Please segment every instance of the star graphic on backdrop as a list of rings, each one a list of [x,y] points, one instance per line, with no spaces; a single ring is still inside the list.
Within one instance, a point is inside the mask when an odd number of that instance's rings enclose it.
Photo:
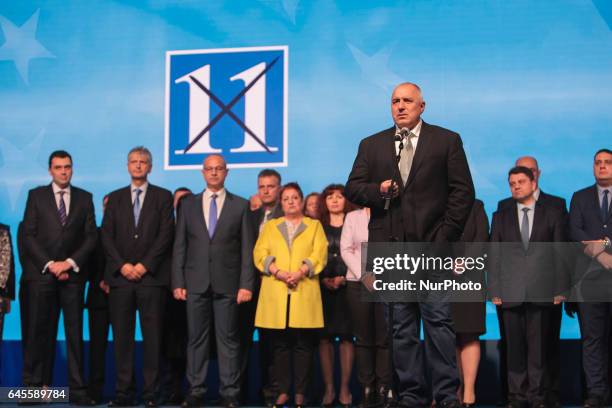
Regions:
[[[26,183],[36,181],[46,176],[46,169],[34,160],[39,154],[45,132],[42,128],[36,137],[29,142],[26,146],[19,148],[4,138],[0,138],[0,152],[3,160],[3,164],[0,168],[0,179],[5,186],[9,196],[11,207],[14,211],[23,186]]]
[[[55,56],[49,51],[35,38],[37,28],[40,8],[32,14],[32,15],[24,24],[18,27],[3,16],[0,15],[0,26],[5,38],[5,42],[0,48],[0,60],[6,60],[13,61],[20,75],[26,84],[29,84],[29,67],[31,59],[44,58],[55,58]]]
[[[607,0],[592,0],[592,1],[598,12],[608,26],[611,31],[612,29],[612,4]]]
[[[361,69],[363,77],[370,82],[388,92],[397,84],[402,82],[402,78],[389,69],[389,60],[393,46],[388,46],[381,49],[374,54],[369,56],[348,42],[347,44],[355,60]]]
[[[295,19],[296,17],[296,10],[299,4],[300,0],[282,0],[283,8],[293,24],[295,25],[296,21]]]
[[[262,4],[272,9],[278,13],[286,15],[291,23],[294,25],[296,24],[296,11],[299,4],[301,0],[257,0]]]

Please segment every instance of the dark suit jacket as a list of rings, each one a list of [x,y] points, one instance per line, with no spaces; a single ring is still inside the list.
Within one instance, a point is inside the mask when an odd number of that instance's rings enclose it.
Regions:
[[[139,219],[139,224],[135,225],[130,187],[128,186],[110,193],[101,228],[102,241],[106,255],[105,282],[112,287],[124,286],[138,284],[149,286],[168,286],[170,279],[170,260],[174,231],[174,216],[172,195],[170,191],[156,186],[149,183],[142,207]],[[142,263],[148,271],[139,282],[131,282],[121,275],[120,270],[125,263]]]
[[[540,189],[540,194],[537,201],[543,204],[554,207],[560,210],[565,217],[567,214],[567,210],[566,203],[565,199],[557,196],[548,194]],[[509,197],[499,201],[497,209],[498,211],[502,209],[506,208],[515,204],[515,200],[511,197]]]
[[[203,197],[202,193],[184,198],[178,220],[172,260],[172,288],[186,288],[189,293],[204,293],[210,288],[214,293],[235,296],[240,288],[254,291],[255,281],[252,266],[252,256],[254,242],[248,201],[226,191],[226,196],[214,235],[211,240],[205,221],[202,204]]]
[[[87,292],[85,306],[88,308],[108,308],[108,295],[99,287],[100,283],[104,278],[106,259],[104,248],[102,244],[100,227],[98,231],[96,246],[90,258],[89,265],[89,284]]]
[[[474,187],[460,136],[449,130],[423,122],[409,178],[399,197],[392,200],[389,211],[384,210],[385,201],[380,197],[379,186],[382,181],[393,178],[401,186],[401,177],[397,166],[394,140],[395,126],[362,140],[345,191],[347,199],[357,204],[371,208],[371,217],[369,227],[369,242],[380,242],[389,241],[390,237],[410,242],[421,241],[456,241],[460,236],[474,200]]]
[[[491,243],[515,243],[498,246],[492,245],[489,267],[489,292],[491,297],[501,297],[503,309],[518,306],[525,302],[529,302],[553,307],[553,297],[565,293],[569,288],[569,279],[562,250],[551,244],[536,244],[540,243],[565,242],[565,219],[560,209],[542,204],[539,199],[536,204],[530,241],[530,245],[525,252],[522,244],[516,202],[494,213],[491,231]]]
[[[574,193],[571,200],[569,218],[569,230],[570,240],[578,242],[589,240],[597,240],[607,237],[612,240],[612,211],[608,215],[607,220],[602,220],[601,215],[600,203],[596,185],[593,185]],[[588,279],[604,279],[608,282],[612,281],[609,277],[609,272],[605,271],[599,263],[583,254],[579,252],[577,260],[576,270],[574,278],[577,281],[585,277],[586,272],[590,273]]]
[[[8,236],[8,242],[9,248],[11,255],[10,257],[9,274],[4,288],[0,288],[0,297],[8,298],[14,300],[15,298],[15,253],[10,232],[10,226],[0,223],[0,231],[5,231]]]
[[[259,234],[259,227],[264,218],[265,212],[262,206],[261,208],[253,211],[249,211],[249,217],[251,221],[252,229],[254,236],[254,243],[257,239]],[[271,219],[278,218],[284,216],[280,203],[278,203],[272,210],[272,214]],[[260,271],[257,271],[257,275],[259,275]]]
[[[40,281],[55,282],[55,277],[50,273],[42,274],[43,268],[50,261],[55,260],[62,261],[70,257],[79,267],[80,273],[69,272],[69,281],[85,283],[87,276],[87,263],[91,252],[94,248],[96,240],[96,230],[94,210],[91,193],[71,185],[71,193],[69,211],[65,226],[61,225],[53,190],[51,184],[30,190],[27,201],[23,222],[23,246],[25,251],[23,258],[23,273],[22,280],[29,281]]]

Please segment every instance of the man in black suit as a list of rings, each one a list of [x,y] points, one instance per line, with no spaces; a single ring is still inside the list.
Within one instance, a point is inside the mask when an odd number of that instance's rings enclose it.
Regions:
[[[90,258],[89,267],[89,283],[86,298],[85,306],[88,310],[88,322],[90,339],[89,346],[89,373],[88,394],[96,403],[100,403],[103,396],[103,389],[105,381],[105,367],[106,353],[110,323],[108,304],[109,287],[104,280],[105,267],[106,259],[100,235],[100,229],[98,229],[98,237],[95,249]],[[103,197],[103,211],[105,210],[108,200],[108,194]]]
[[[205,159],[202,172],[206,183],[206,189],[201,193],[182,200],[173,252],[172,285],[175,298],[187,302],[188,339],[187,376],[190,388],[188,396],[184,402],[184,406],[201,406],[206,389],[206,382],[210,345],[210,331],[209,326],[213,313],[218,353],[220,392],[223,406],[238,407],[240,363],[239,311],[238,305],[251,300],[255,282],[252,265],[253,235],[249,218],[249,206],[246,200],[227,191],[223,185],[229,171],[222,156],[214,154]]]
[[[279,196],[281,184],[281,176],[275,169],[264,169],[258,173],[257,181],[258,189],[257,195],[262,205],[257,209],[249,212],[250,219],[252,224],[253,241],[255,243],[263,226],[269,220],[283,216],[282,209],[279,202]],[[240,304],[240,321],[244,323],[240,326],[241,344],[241,387],[243,395],[243,401],[246,400],[248,383],[249,352],[253,342],[254,323],[257,301]],[[271,370],[270,342],[266,337],[266,331],[258,331],[259,341],[259,376],[262,384],[261,391],[267,406],[275,402],[277,393]],[[258,298],[260,283],[260,273],[253,265],[253,271],[255,284],[254,299]]]
[[[550,385],[547,399],[551,406],[559,406],[560,380],[560,333],[562,317],[562,305],[558,304],[553,307],[551,311],[552,326],[551,341],[548,350],[549,368],[548,373],[551,377],[546,380]],[[539,188],[539,179],[541,175],[537,160],[531,156],[525,156],[518,158],[515,162],[515,166],[525,167],[530,169],[534,176],[534,181],[536,186],[533,196],[538,203],[554,207],[560,210],[566,219],[568,214],[565,199],[557,196],[546,193]],[[499,343],[500,351],[500,376],[504,381],[503,389],[504,399],[507,399],[507,390],[505,386],[507,382],[505,377],[507,370],[505,366],[506,356],[504,335]],[[511,196],[498,202],[498,211],[508,207],[514,207],[515,201]],[[498,316],[498,320],[500,324],[500,333],[503,333],[503,323],[501,317],[501,309],[497,308]]]
[[[171,192],[149,183],[147,179],[152,167],[152,156],[147,148],[140,146],[129,151],[127,166],[131,179],[130,185],[110,193],[102,224],[102,240],[106,255],[105,281],[110,287],[109,299],[110,317],[113,332],[116,373],[116,396],[109,406],[128,406],[134,404],[134,335],[136,310],[139,314],[143,340],[143,382],[142,397],[146,406],[157,406],[162,332],[162,321],[165,299],[165,288],[169,285],[170,273],[170,254],[174,231],[173,202]]]
[[[584,404],[586,408],[607,406],[607,400],[609,396],[608,369],[608,350],[609,326],[612,315],[612,279],[609,274],[612,269],[612,249],[610,243],[612,239],[612,215],[610,203],[612,199],[612,150],[602,149],[595,154],[593,167],[596,184],[574,193],[570,204],[569,225],[571,240],[584,243],[584,255],[578,263],[581,273],[577,278],[583,299],[578,305],[582,342],[583,365],[588,396]]]
[[[521,166],[510,169],[509,180],[514,205],[505,207],[493,214],[491,242],[517,244],[496,246],[490,267],[489,290],[494,304],[501,307],[501,315],[504,328],[504,340],[507,345],[507,369],[509,408],[527,407],[544,408],[549,406],[547,401],[550,385],[547,381],[549,377],[549,347],[554,343],[549,340],[553,334],[553,306],[561,304],[564,299],[562,295],[569,287],[562,259],[549,243],[565,241],[565,217],[560,209],[535,200],[533,194],[536,188],[535,177],[530,169]]]
[[[395,126],[362,140],[346,188],[346,199],[372,209],[369,227],[369,242],[403,241],[410,242],[442,242],[459,240],[474,200],[474,188],[460,136],[455,132],[423,122],[421,116],[425,107],[420,88],[411,82],[396,86],[391,99],[391,110]],[[426,391],[425,377],[422,370],[423,356],[419,339],[420,318],[424,319],[425,347],[432,373],[433,395],[439,407],[458,407],[456,394],[459,384],[455,354],[455,336],[450,315],[449,302],[421,302],[417,303],[392,303],[393,359],[398,380],[399,404],[407,406],[428,406],[430,398]]]
[[[73,172],[72,159],[68,153],[60,150],[52,153],[49,158],[49,172],[52,178],[52,184],[30,190],[27,201],[23,222],[23,233],[24,259],[22,281],[26,282],[27,293],[23,296],[28,300],[26,319],[21,325],[27,325],[24,358],[23,380],[25,386],[36,386],[49,385],[47,355],[56,336],[59,311],[63,310],[68,356],[68,380],[71,402],[81,405],[89,405],[93,402],[87,397],[83,369],[83,342],[82,338],[84,287],[87,276],[87,263],[96,241],[96,231],[93,202],[91,194],[70,184]]]

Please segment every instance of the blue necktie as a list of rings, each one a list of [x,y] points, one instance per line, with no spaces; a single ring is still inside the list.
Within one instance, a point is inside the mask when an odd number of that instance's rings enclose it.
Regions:
[[[62,226],[65,226],[67,217],[66,208],[64,199],[64,195],[67,191],[61,190],[59,192],[60,196],[58,214],[59,212],[60,221]]]
[[[218,218],[217,209],[217,204],[216,202],[217,194],[213,194],[211,198],[211,201],[209,211],[209,224],[208,222],[209,237],[212,238],[214,234],[215,231]]]
[[[529,208],[523,208],[522,211],[523,211],[523,215],[521,227],[521,238],[523,245],[524,249],[527,250],[529,246],[529,240],[530,236],[529,229],[529,221],[528,214]]]
[[[605,189],[607,190],[604,190],[604,193],[601,204],[601,210],[602,222],[606,223],[609,213],[609,205],[608,196],[609,190]]]
[[[134,201],[133,208],[135,223],[136,227],[138,225],[141,208],[140,198],[139,198],[142,191],[142,190],[138,188],[133,191],[137,194]]]

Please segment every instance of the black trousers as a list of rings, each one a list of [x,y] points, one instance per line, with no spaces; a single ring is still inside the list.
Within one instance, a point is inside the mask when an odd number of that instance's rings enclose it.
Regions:
[[[88,391],[90,398],[98,401],[102,401],[105,378],[105,361],[110,323],[109,308],[88,308],[88,321],[90,337],[89,350],[89,378]]]
[[[157,398],[159,383],[159,367],[160,363],[163,314],[165,299],[165,288],[152,286],[143,286],[137,284],[111,288],[109,298],[110,318],[113,330],[116,376],[116,398],[125,399],[135,399],[134,369],[135,323],[137,310],[139,315],[143,339],[143,382],[142,399],[147,400],[153,400]]]
[[[608,346],[610,334],[610,320],[612,316],[612,303],[608,302],[584,302],[578,304],[579,310],[579,319],[581,334],[583,365],[588,396],[593,397],[600,397],[607,401],[610,391],[608,379]]]
[[[385,316],[385,305],[381,303],[367,302],[361,300],[361,294],[362,286],[361,282],[349,282],[347,284],[347,299],[350,312],[350,317],[355,339],[355,356],[358,380],[363,387],[369,387],[373,389],[378,389],[382,387],[391,388],[393,384],[393,376],[391,366],[391,359],[389,347],[388,325]]]
[[[24,361],[23,380],[25,386],[39,386],[52,384],[52,372],[54,359],[58,321],[60,310],[63,314],[65,334],[67,349],[68,383],[72,396],[81,397],[86,394],[86,385],[83,373],[83,342],[82,338],[83,322],[84,285],[78,283],[29,281],[25,287],[24,297],[27,301],[26,309],[22,315],[26,320],[21,322],[27,326],[24,330],[26,336],[24,346]]]
[[[551,344],[553,307],[543,306],[526,303],[519,306],[502,309],[502,317],[504,324],[507,349],[507,361],[508,395],[509,401],[523,403],[528,402],[532,404],[536,402],[544,402],[549,392],[547,381],[550,361],[549,350]]]
[[[164,323],[162,345],[162,394],[166,399],[172,395],[179,397],[183,396],[183,384],[186,372],[187,325],[186,308],[186,302],[177,300],[173,298],[172,293],[167,291],[167,301],[164,316]]]
[[[291,388],[291,381],[293,376],[294,388],[295,394],[306,394],[310,382],[314,352],[319,339],[319,329],[304,329],[288,328],[279,330],[269,329],[261,329],[266,331],[272,350],[272,367],[273,377],[276,381],[278,388],[278,393],[289,393]]]

